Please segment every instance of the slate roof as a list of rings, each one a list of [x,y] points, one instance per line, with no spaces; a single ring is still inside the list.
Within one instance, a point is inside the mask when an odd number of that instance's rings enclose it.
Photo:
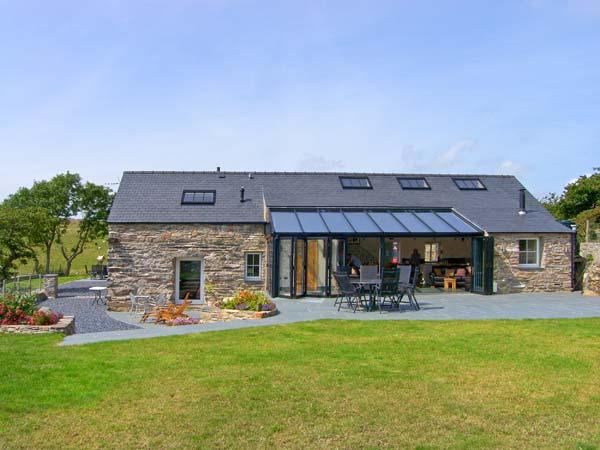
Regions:
[[[109,223],[264,223],[264,205],[271,207],[316,207],[375,208],[453,208],[481,228],[489,232],[572,232],[569,228],[556,221],[530,193],[526,192],[527,215],[517,215],[519,204],[519,190],[524,186],[513,176],[489,175],[391,174],[372,173],[252,172],[253,178],[249,179],[248,172],[214,172],[124,172],[109,218]],[[215,205],[181,205],[182,190],[216,190]],[[342,189],[339,176],[369,176],[372,189]],[[430,185],[431,190],[403,190],[396,179],[402,177],[424,176]],[[457,189],[452,177],[479,177],[487,189],[481,191]],[[243,185],[247,201],[240,203],[240,189]]]

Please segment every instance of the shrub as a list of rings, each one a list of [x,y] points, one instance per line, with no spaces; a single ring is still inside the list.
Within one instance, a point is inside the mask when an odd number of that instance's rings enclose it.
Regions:
[[[62,318],[62,314],[58,314],[46,309],[42,309],[38,310],[36,303],[36,299],[35,295],[25,295],[8,293],[0,298],[0,325],[18,325],[22,324],[37,325],[51,325],[57,323]]]
[[[241,290],[236,293],[234,297],[227,298],[217,304],[218,307],[226,309],[232,309],[256,311],[270,311],[275,309],[276,305],[264,292],[244,290]]]
[[[28,324],[33,325],[52,325],[57,323],[64,315],[47,310],[41,310],[36,311],[33,315],[28,318]]]

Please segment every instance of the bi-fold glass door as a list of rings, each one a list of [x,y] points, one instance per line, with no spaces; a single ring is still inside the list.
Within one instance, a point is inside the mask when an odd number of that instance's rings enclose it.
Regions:
[[[289,297],[314,296],[324,296],[332,294],[332,272],[344,265],[345,251],[345,239],[311,238],[288,237],[279,239],[278,256],[278,273],[275,277],[278,281],[278,295]]]

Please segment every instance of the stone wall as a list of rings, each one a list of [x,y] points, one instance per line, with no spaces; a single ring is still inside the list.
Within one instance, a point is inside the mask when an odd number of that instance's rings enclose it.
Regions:
[[[0,325],[0,333],[11,334],[30,334],[53,333],[62,333],[65,335],[70,335],[75,333],[75,320],[74,316],[65,316],[59,320],[59,322],[53,325]]]
[[[264,226],[259,224],[220,225],[214,224],[109,224],[109,233],[108,290],[107,297],[109,309],[116,310],[128,308],[130,293],[151,295],[166,294],[169,299],[173,299],[175,294],[175,279],[176,263],[177,259],[198,258],[203,260],[204,285],[210,284],[214,286],[214,292],[210,293],[205,290],[205,299],[210,302],[230,296],[237,290],[244,288],[265,290],[267,270],[267,248]],[[245,252],[262,252],[262,281],[245,281]]]
[[[542,292],[565,291],[571,290],[572,255],[571,250],[571,235],[566,233],[536,234],[493,234],[495,248],[494,271],[494,280],[497,284],[498,293],[527,292]],[[539,268],[525,268],[519,267],[519,257],[518,240],[524,238],[540,238],[541,260]]]
[[[600,295],[600,242],[589,242],[587,243],[581,243],[580,248],[580,255],[586,260],[583,278],[583,295]]]

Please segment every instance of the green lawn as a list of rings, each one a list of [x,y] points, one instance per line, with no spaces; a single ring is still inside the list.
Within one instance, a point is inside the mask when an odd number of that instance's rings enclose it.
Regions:
[[[0,336],[0,448],[160,448],[235,447],[354,448],[358,447],[451,448],[546,448],[593,449],[600,445],[600,319],[573,320],[420,322],[416,321],[323,321],[136,341],[98,344],[78,347],[58,347],[59,336]]]
[[[92,265],[97,264],[96,258],[101,255],[107,256],[108,246],[106,238],[97,241],[89,243],[83,253],[74,260],[71,271],[71,275],[86,275],[85,266],[90,270]],[[51,256],[51,270],[57,272],[65,269],[66,262],[61,252],[60,245],[55,243],[52,249]],[[65,245],[70,246],[76,242],[76,237],[78,222],[73,219],[64,237]],[[20,274],[28,274],[32,272],[34,265],[32,260],[21,266],[17,269]],[[45,256],[44,251],[40,249],[37,253],[42,269],[45,263]]]

